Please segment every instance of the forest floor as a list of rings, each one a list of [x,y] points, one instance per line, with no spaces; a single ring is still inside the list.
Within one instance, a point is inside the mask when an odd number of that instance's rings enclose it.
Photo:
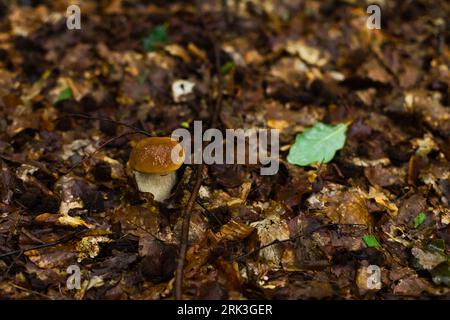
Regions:
[[[7,299],[173,299],[176,286],[175,273],[180,252],[183,215],[191,214],[181,293],[185,299],[369,299],[450,298],[450,62],[448,22],[450,3],[444,0],[381,1],[381,29],[367,29],[366,1],[282,1],[189,1],[81,1],[81,30],[67,30],[66,21],[67,1],[0,1],[0,298]],[[260,165],[206,165],[202,167],[185,165],[178,171],[178,182],[170,198],[160,204],[149,194],[139,192],[126,166],[131,148],[143,135],[126,133],[138,128],[153,136],[169,136],[177,128],[193,129],[193,120],[203,120],[205,130],[216,112],[218,129],[272,128],[280,130],[280,170],[272,176],[260,175]],[[326,165],[297,166],[286,160],[297,135],[320,122],[333,125],[348,124],[345,145]],[[173,82],[183,79],[195,84],[192,93],[179,97],[172,93]],[[72,291],[66,280],[80,269],[80,289]],[[380,278],[373,287],[368,280],[379,272]],[[189,199],[193,199],[192,210],[186,210]],[[198,177],[201,189],[195,192]]]

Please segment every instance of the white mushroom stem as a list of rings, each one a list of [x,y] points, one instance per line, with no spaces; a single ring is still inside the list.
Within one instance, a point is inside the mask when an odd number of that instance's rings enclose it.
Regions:
[[[173,172],[165,174],[143,173],[142,172],[134,171],[134,174],[137,185],[140,192],[147,192],[151,193],[156,201],[161,202],[169,198],[172,189],[176,183],[176,172]]]

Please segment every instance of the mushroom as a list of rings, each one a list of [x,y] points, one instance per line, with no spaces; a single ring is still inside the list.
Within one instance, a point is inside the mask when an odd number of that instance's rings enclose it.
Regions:
[[[140,140],[132,150],[130,156],[128,163],[129,167],[133,170],[134,175],[139,191],[151,193],[156,201],[162,202],[170,196],[171,190],[176,183],[177,178],[176,171],[182,164],[184,160],[184,151],[180,144],[175,140],[169,137],[151,137]]]

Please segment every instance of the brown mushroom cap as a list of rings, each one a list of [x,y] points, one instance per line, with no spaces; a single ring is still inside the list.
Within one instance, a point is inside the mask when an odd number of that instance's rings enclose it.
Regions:
[[[129,166],[134,170],[145,173],[161,173],[159,174],[169,173],[177,170],[182,164],[184,160],[184,150],[178,142],[169,137],[151,137],[140,140],[132,150],[129,159]],[[178,159],[172,159],[172,150],[174,150],[174,154],[178,156]]]

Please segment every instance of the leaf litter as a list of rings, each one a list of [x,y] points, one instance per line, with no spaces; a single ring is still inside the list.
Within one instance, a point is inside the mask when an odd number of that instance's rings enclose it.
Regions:
[[[175,128],[192,128],[195,120],[207,121],[213,117],[213,105],[220,97],[221,109],[217,117],[219,129],[268,128],[280,130],[280,170],[273,176],[260,176],[258,165],[210,165],[204,169],[199,194],[192,208],[188,247],[183,277],[183,299],[372,299],[449,298],[450,198],[450,139],[448,50],[441,25],[450,11],[448,2],[412,1],[406,6],[396,2],[383,2],[382,12],[389,14],[390,22],[379,31],[365,28],[365,1],[282,1],[275,7],[267,1],[252,1],[250,6],[231,6],[224,2],[199,1],[195,4],[177,1],[151,3],[121,0],[83,6],[82,31],[65,31],[64,1],[41,1],[34,7],[17,1],[7,4],[0,26],[0,297],[7,299],[172,299],[184,209],[194,187],[193,168],[187,164],[179,173],[179,182],[166,202],[157,204],[148,194],[140,193],[127,172],[127,161],[132,147],[141,136],[129,132],[138,129],[154,136],[168,136]],[[67,266],[79,265],[82,277],[81,291],[67,289]],[[381,283],[372,289],[367,287],[367,269],[372,264],[381,269]]]

